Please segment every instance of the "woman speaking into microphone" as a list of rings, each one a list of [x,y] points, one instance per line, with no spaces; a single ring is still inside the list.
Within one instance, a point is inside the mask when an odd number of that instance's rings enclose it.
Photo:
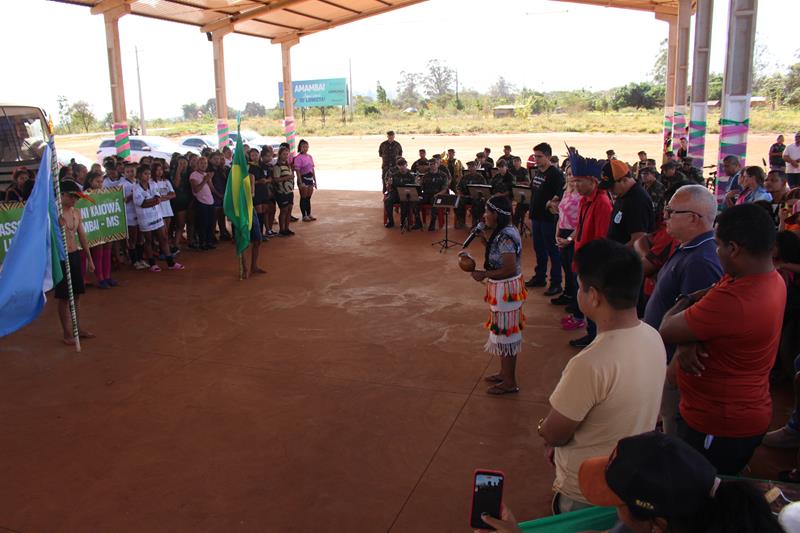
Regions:
[[[459,254],[461,268],[471,273],[473,279],[479,282],[486,281],[485,301],[490,305],[490,316],[485,326],[489,331],[489,336],[485,347],[486,351],[500,357],[501,368],[499,373],[486,377],[486,381],[493,384],[487,392],[493,395],[516,393],[519,389],[515,377],[516,357],[522,346],[522,331],[525,319],[521,309],[527,295],[521,271],[521,260],[522,244],[520,235],[516,227],[512,225],[512,209],[510,201],[504,196],[493,196],[486,203],[486,210],[484,216],[486,229],[492,231],[488,241],[482,233],[478,235],[486,245],[484,264],[484,270],[476,270],[474,261],[465,250]]]

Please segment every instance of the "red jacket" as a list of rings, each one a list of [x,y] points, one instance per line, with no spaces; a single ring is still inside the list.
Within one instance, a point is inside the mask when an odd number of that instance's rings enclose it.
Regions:
[[[588,196],[582,196],[580,201],[578,223],[575,233],[575,253],[583,246],[591,241],[607,237],[611,219],[612,207],[610,199],[606,191],[596,188],[594,192]]]

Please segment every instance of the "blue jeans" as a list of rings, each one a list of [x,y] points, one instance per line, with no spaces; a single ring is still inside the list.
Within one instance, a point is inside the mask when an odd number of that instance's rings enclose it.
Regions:
[[[540,280],[546,280],[548,257],[550,261],[550,285],[561,285],[562,281],[561,262],[560,252],[555,242],[556,230],[556,222],[551,222],[534,220],[532,223],[532,230],[533,244],[537,262],[535,270],[535,279]]]

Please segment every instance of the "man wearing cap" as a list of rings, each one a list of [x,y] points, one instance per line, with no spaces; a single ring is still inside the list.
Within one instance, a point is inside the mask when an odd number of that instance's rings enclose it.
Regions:
[[[585,314],[597,323],[598,335],[592,343],[568,362],[556,387],[549,399],[550,409],[546,417],[540,420],[537,431],[544,441],[547,450],[553,449],[553,462],[556,468],[553,508],[555,514],[581,509],[590,505],[578,486],[578,471],[584,460],[591,457],[611,453],[619,439],[652,430],[657,422],[666,367],[666,353],[658,332],[637,318],[636,307],[643,278],[642,264],[637,254],[630,248],[607,239],[589,242],[575,253],[575,263],[579,285],[577,299]]]
[[[705,181],[702,174],[701,170],[697,168],[693,165],[693,158],[690,156],[686,156],[682,158],[682,166],[681,171],[686,175],[687,179],[696,183],[700,185],[704,185]]]
[[[396,161],[398,157],[403,156],[402,147],[399,142],[395,141],[395,131],[387,131],[387,140],[382,142],[379,147],[379,156],[382,160],[382,180],[384,183],[384,191],[385,189],[385,182],[388,172],[396,167]]]
[[[718,283],[704,291],[681,295],[676,304],[665,314],[659,330],[665,343],[679,345],[670,365],[670,382],[677,382],[680,394],[678,435],[707,458],[723,475],[738,475],[747,464],[769,427],[772,417],[772,407],[769,378],[779,346],[786,299],[786,284],[774,268],[772,255],[776,239],[775,227],[767,210],[756,204],[743,204],[728,208],[717,217],[715,238],[717,251],[724,274]],[[681,217],[695,216],[690,213]]]
[[[491,159],[490,153],[491,155],[491,149],[487,147],[485,147],[483,151],[485,155],[485,162],[489,164],[493,168],[495,164],[495,162],[492,157]]]
[[[713,231],[713,225],[717,211],[716,197],[706,188],[699,185],[689,185],[680,188],[672,197],[664,213],[664,218],[667,234],[681,243],[659,271],[655,286],[645,308],[644,321],[655,328],[659,328],[664,315],[682,294],[690,294],[708,287],[718,281],[723,272],[717,254]],[[676,385],[665,383],[661,409],[664,432],[673,435],[677,435],[678,404],[680,398]],[[666,345],[667,363],[671,360],[675,350],[675,345]]]
[[[800,187],[800,131],[797,131],[794,137],[794,143],[787,146],[783,152],[783,159],[786,163],[786,170],[787,180],[790,188]]]
[[[386,209],[385,213],[387,221],[384,227],[389,228],[394,227],[394,219],[393,215],[394,205],[399,202],[401,205],[401,227],[408,228],[409,202],[404,198],[400,198],[398,191],[398,187],[403,186],[412,186],[416,184],[415,178],[408,169],[407,161],[401,157],[397,159],[397,168],[391,175],[388,185],[387,196],[385,201]]]
[[[430,206],[430,221],[428,231],[435,231],[436,222],[438,214],[438,208],[433,207],[434,196],[442,194],[447,195],[449,190],[448,184],[448,180],[445,174],[439,171],[439,161],[433,158],[429,162],[429,168],[421,180],[422,192],[420,200],[420,205],[426,205]],[[421,229],[421,218],[417,216],[417,222],[414,227]]]
[[[665,189],[663,184],[657,179],[655,171],[651,168],[645,167],[640,171],[639,175],[641,184],[652,200],[654,211],[656,213],[660,213],[664,206],[664,201]]]
[[[486,178],[476,171],[476,162],[473,160],[467,162],[467,171],[459,182],[457,187],[458,191],[457,193],[460,197],[459,206],[455,211],[457,220],[456,227],[460,229],[466,225],[466,207],[471,205],[472,228],[479,222],[484,213],[485,207],[485,199],[475,200],[470,196],[469,185],[488,185]]]
[[[661,180],[666,190],[678,182],[685,181],[687,178],[679,168],[676,162],[672,161],[666,161],[661,167]]]
[[[562,278],[560,253],[556,244],[556,216],[547,209],[547,203],[555,197],[561,195],[564,188],[564,176],[558,168],[551,165],[552,147],[546,143],[540,143],[533,148],[537,166],[531,182],[532,196],[530,215],[532,223],[532,234],[536,260],[535,274],[526,283],[526,287],[543,287],[547,285],[547,274],[548,258],[550,262],[550,286],[544,294],[548,296],[554,296],[562,292]]]
[[[608,162],[603,169],[603,179],[598,186],[602,189],[609,190],[615,199],[608,234],[608,238],[630,247],[637,239],[651,230],[655,221],[654,209],[651,198],[641,185],[632,178],[627,164],[614,159]]]

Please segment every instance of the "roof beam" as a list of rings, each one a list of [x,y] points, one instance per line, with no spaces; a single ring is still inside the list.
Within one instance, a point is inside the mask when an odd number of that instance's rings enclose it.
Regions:
[[[117,9],[122,8],[121,11],[130,12],[130,5],[134,0],[103,0],[90,8],[90,13],[94,15],[102,14]]]
[[[420,3],[427,0],[404,0],[392,5],[388,5],[378,8],[367,10],[361,13],[355,14],[330,22],[313,25],[305,29],[295,32],[280,34],[275,37],[270,41],[274,44],[277,44],[329,29],[381,14],[389,12],[416,4]]]
[[[200,28],[201,32],[210,32],[230,26],[234,30],[237,23],[247,21],[268,13],[286,8],[307,0],[276,0],[270,4],[244,11],[218,20],[205,25]]]

